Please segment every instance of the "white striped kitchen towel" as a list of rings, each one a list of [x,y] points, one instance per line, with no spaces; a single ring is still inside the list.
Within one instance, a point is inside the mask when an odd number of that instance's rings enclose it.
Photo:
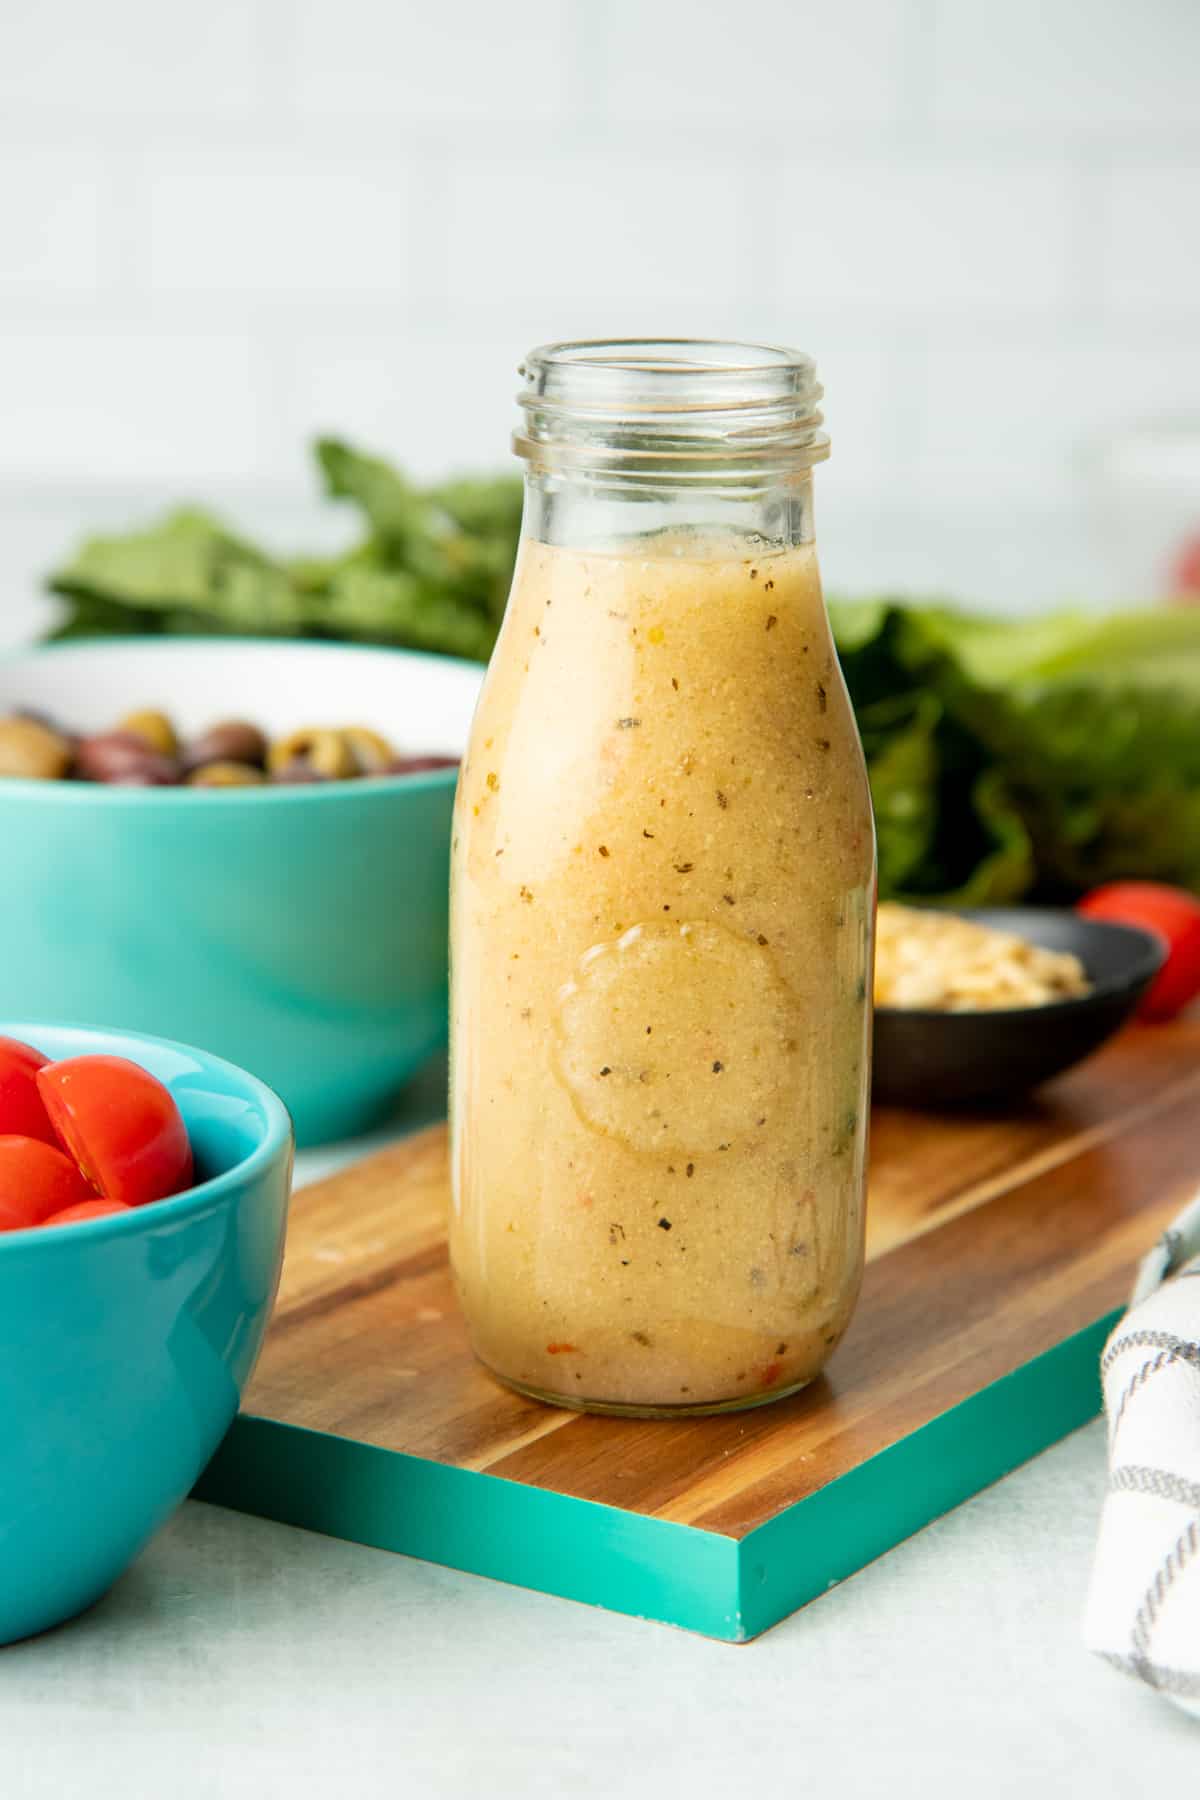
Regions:
[[[1100,1366],[1109,1426],[1110,1481],[1103,1512],[1084,1630],[1087,1647],[1200,1716],[1200,1200],[1197,1196],[1140,1265],[1130,1308],[1108,1341]]]

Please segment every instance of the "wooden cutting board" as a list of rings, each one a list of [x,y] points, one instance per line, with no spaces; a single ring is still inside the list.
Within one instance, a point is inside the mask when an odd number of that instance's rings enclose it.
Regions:
[[[1097,1353],[1128,1292],[1135,1263],[1200,1183],[1200,1021],[1128,1031],[1087,1064],[1018,1109],[932,1117],[877,1109],[873,1122],[867,1273],[858,1312],[826,1375],[801,1395],[749,1413],[667,1422],[588,1417],[544,1407],[500,1388],[472,1360],[449,1278],[446,1249],[447,1163],[444,1125],[422,1132],[296,1195],[278,1309],[242,1412],[197,1491],[200,1498],[738,1641],[753,1636],[1092,1415],[1099,1405]]]

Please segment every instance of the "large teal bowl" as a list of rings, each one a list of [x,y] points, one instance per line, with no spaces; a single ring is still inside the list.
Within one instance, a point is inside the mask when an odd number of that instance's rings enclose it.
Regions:
[[[39,1632],[80,1612],[103,1594],[190,1489],[229,1426],[260,1349],[279,1278],[291,1174],[292,1136],[286,1109],[266,1086],[226,1062],[179,1044],[90,1029],[5,1022],[0,1032],[33,1043],[52,1058],[100,1051],[125,1056],[149,1069],[169,1085],[186,1120],[202,1182],[184,1194],[122,1214],[65,1227],[0,1233],[0,1644]]]
[[[256,1074],[286,1100],[302,1146],[356,1133],[380,1118],[404,1083],[445,1039],[447,1010],[447,884],[455,770],[318,786],[212,790],[119,788],[80,783],[0,780],[0,842],[5,850],[0,888],[0,1013],[111,1024],[203,1044]],[[249,716],[277,734],[308,725],[362,723],[381,730],[405,750],[458,753],[464,743],[482,671],[447,659],[322,643],[149,639],[44,646],[0,658],[0,712],[31,706],[81,730],[106,729],[133,707],[161,706],[191,732],[230,715]]]

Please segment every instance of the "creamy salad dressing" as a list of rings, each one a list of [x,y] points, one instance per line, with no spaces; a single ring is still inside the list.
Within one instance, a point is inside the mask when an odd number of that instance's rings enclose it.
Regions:
[[[503,633],[485,683],[457,793],[453,885],[453,1266],[477,1354],[504,1381],[539,1396],[616,1410],[711,1408],[772,1397],[812,1379],[846,1326],[861,1280],[874,841],[862,754],[830,638],[811,546],[772,551],[733,533],[703,538],[677,533],[633,541],[627,553],[596,554],[525,540]]]

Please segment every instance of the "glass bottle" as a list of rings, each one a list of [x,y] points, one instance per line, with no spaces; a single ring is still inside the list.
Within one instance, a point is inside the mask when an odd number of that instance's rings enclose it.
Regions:
[[[515,448],[527,469],[523,535],[506,617],[484,684],[457,790],[452,886],[452,1265],[476,1355],[505,1384],[544,1401],[608,1413],[668,1415],[752,1406],[797,1390],[816,1375],[848,1324],[862,1274],[876,848],[864,760],[822,602],[812,531],[811,466],[828,455],[813,361],[790,351],[735,344],[662,341],[559,344],[527,356]]]

